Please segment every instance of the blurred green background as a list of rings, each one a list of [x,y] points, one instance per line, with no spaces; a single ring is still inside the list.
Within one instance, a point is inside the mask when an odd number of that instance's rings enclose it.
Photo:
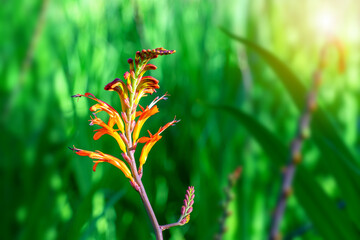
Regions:
[[[160,224],[173,222],[178,219],[185,192],[189,185],[194,185],[196,190],[195,205],[189,224],[164,231],[164,239],[211,239],[218,232],[227,177],[238,166],[243,166],[243,172],[234,190],[235,198],[230,205],[231,214],[226,223],[228,230],[223,239],[266,239],[281,180],[281,168],[287,161],[289,143],[294,135],[305,97],[318,61],[320,50],[332,33],[341,40],[346,50],[346,71],[341,75],[337,69],[338,54],[335,48],[330,48],[323,83],[318,96],[319,104],[311,129],[311,137],[303,147],[303,161],[298,169],[294,184],[294,193],[289,199],[281,229],[284,239],[356,239],[360,234],[360,159],[359,155],[360,103],[360,5],[358,1],[233,0],[217,1],[186,0],[182,1],[109,0],[51,1],[2,0],[0,11],[0,52],[1,148],[0,175],[1,239],[151,239],[152,229],[140,198],[120,171],[109,164],[101,164],[94,174],[91,160],[74,154],[66,147],[74,145],[82,149],[97,150],[119,156],[117,144],[108,136],[92,141],[94,127],[88,125],[90,100],[84,99],[77,101],[69,96],[79,93],[89,92],[119,108],[118,94],[104,91],[105,85],[128,70],[127,58],[133,57],[137,50],[160,47],[177,50],[176,54],[158,58],[151,62],[159,67],[151,75],[160,80],[159,96],[167,92],[172,96],[158,104],[160,113],[149,119],[144,127],[154,132],[176,116],[182,121],[166,131],[150,153],[144,169],[143,182]],[[277,65],[251,44],[243,44],[220,31],[219,26],[269,51],[272,57],[279,58],[285,65]],[[146,98],[142,105],[152,100],[152,96]]]

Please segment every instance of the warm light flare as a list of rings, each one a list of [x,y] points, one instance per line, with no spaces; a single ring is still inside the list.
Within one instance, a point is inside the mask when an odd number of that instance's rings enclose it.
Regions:
[[[330,9],[322,9],[317,13],[315,21],[317,30],[329,35],[336,35],[336,34],[338,31],[338,18],[335,13],[335,12]]]

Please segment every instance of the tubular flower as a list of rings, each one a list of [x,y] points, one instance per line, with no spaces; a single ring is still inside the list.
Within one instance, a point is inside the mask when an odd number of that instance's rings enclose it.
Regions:
[[[156,58],[160,55],[169,55],[175,53],[175,50],[167,50],[163,48],[158,48],[151,50],[149,49],[136,52],[135,59],[128,59],[129,69],[124,75],[124,79],[117,78],[105,85],[104,89],[108,91],[114,91],[119,95],[121,106],[121,112],[116,111],[111,105],[97,98],[92,93],[78,94],[72,97],[85,97],[98,102],[89,108],[93,115],[90,120],[90,125],[97,125],[102,128],[96,129],[93,139],[97,140],[105,134],[112,136],[117,142],[122,152],[122,157],[130,167],[131,171],[124,162],[110,155],[105,154],[99,151],[93,152],[72,148],[78,155],[85,156],[96,159],[94,170],[99,162],[109,162],[123,171],[125,175],[133,181],[132,176],[139,173],[130,172],[137,170],[134,154],[138,142],[145,143],[139,160],[140,164],[139,170],[141,169],[147,158],[149,152],[155,143],[162,138],[160,134],[168,127],[179,121],[175,119],[163,127],[155,134],[148,137],[139,138],[142,127],[148,118],[159,112],[159,110],[156,104],[159,100],[166,100],[166,94],[161,97],[156,97],[145,109],[139,105],[141,98],[153,93],[160,88],[158,80],[153,77],[143,75],[149,70],[154,70],[158,67],[148,62],[152,59]],[[96,115],[102,111],[107,113],[110,117],[106,123]],[[131,185],[136,189],[139,189],[135,182]],[[138,105],[141,109],[139,112]]]
[[[94,105],[89,109],[94,113],[95,118],[91,118],[90,125],[98,125],[103,127],[94,131],[96,132],[92,139],[97,140],[105,134],[112,136],[117,141],[120,148],[123,152],[126,152],[126,147],[124,142],[120,135],[117,131],[124,132],[124,125],[119,114],[115,109],[105,102],[96,98],[92,93],[87,93],[84,95],[78,94],[71,97],[81,97],[83,96],[89,98],[98,102],[99,103]],[[95,115],[95,114],[102,111],[108,112],[109,117],[108,125]],[[114,129],[115,122],[120,129]]]
[[[136,117],[139,116],[140,116],[134,128],[133,137],[133,141],[136,142],[139,136],[140,131],[143,125],[148,118],[153,115],[159,112],[158,108],[155,104],[159,101],[168,99],[165,97],[169,95],[165,94],[161,97],[156,97],[149,106],[148,106],[144,109],[141,105],[140,107],[142,111],[140,111],[136,113]]]
[[[95,131],[96,132],[93,137],[94,140],[98,140],[99,138],[105,134],[107,134],[113,137],[117,141],[120,148],[123,152],[126,152],[126,147],[123,139],[122,139],[120,134],[114,129],[113,128],[114,123],[113,123],[110,118],[108,125],[95,115],[95,118],[91,118],[90,125],[98,125],[102,127],[102,128],[93,131]]]
[[[96,98],[93,94],[89,93],[85,93],[84,95],[79,94],[72,96],[75,97],[81,97],[83,96],[98,102],[98,104],[96,104],[91,107],[90,106],[90,111],[94,112],[95,114],[99,112],[104,111],[108,114],[110,118],[109,121],[116,123],[119,129],[123,134],[124,132],[124,124],[119,114],[112,106],[105,102],[101,100]]]
[[[174,118],[174,120],[168,123],[164,126],[159,129],[157,133],[153,135],[148,130],[150,137],[143,137],[138,140],[138,142],[143,143],[145,143],[144,147],[143,147],[139,161],[140,162],[139,171],[140,172],[142,172],[142,167],[145,163],[147,159],[149,153],[154,144],[162,138],[162,136],[160,136],[161,133],[170,126],[171,126],[180,121],[181,120],[175,120]]]
[[[127,88],[126,84],[121,80],[118,78],[116,78],[116,79],[109,83],[104,87],[105,90],[110,91],[116,91],[119,95],[123,112],[125,112],[126,107],[130,107],[129,106],[128,102],[126,105],[125,99],[128,99]],[[125,80],[129,79],[130,75],[127,71],[124,75]]]
[[[137,139],[138,139],[140,131],[143,125],[148,118],[153,115],[159,112],[159,111],[156,105],[152,108],[146,107],[148,108],[144,109],[142,107],[142,112],[136,114],[140,114],[140,116],[138,120],[135,125],[133,135],[133,140],[135,143]]]
[[[107,162],[115,166],[121,170],[125,175],[128,178],[133,182],[134,180],[131,173],[129,169],[124,162],[117,158],[113,156],[106,154],[103,153],[99,151],[93,152],[80,149],[74,147],[69,149],[73,150],[76,154],[77,154],[81,156],[87,156],[93,159],[97,159],[97,161],[94,161],[95,165],[93,167],[93,171],[95,171],[97,166],[100,162]]]

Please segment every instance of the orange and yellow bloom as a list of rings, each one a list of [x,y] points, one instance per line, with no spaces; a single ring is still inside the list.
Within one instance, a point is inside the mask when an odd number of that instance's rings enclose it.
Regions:
[[[138,140],[138,142],[142,143],[146,143],[145,144],[142,150],[139,161],[140,162],[139,171],[140,172],[142,172],[142,167],[145,163],[147,159],[149,153],[154,144],[162,138],[160,135],[164,130],[170,126],[171,126],[180,121],[181,120],[175,120],[174,118],[174,120],[168,123],[164,126],[159,129],[157,133],[153,135],[148,131],[150,137],[143,137]]]
[[[73,150],[76,154],[77,154],[81,156],[87,156],[93,159],[97,159],[98,160],[94,161],[95,165],[93,167],[93,171],[95,171],[97,166],[100,162],[106,162],[110,163],[120,169],[125,175],[128,178],[133,182],[134,181],[131,173],[129,169],[125,163],[119,159],[111,155],[102,153],[103,152],[98,151],[94,152],[80,149],[74,147],[69,149]]]
[[[155,70],[157,66],[147,63],[152,59],[156,58],[160,55],[168,55],[176,52],[173,50],[167,50],[163,48],[151,49],[136,52],[135,61],[129,58],[128,62],[130,67],[128,72],[124,73],[124,81],[117,78],[105,86],[105,90],[117,92],[120,98],[121,106],[121,112],[117,111],[109,104],[97,98],[92,93],[78,94],[72,97],[85,97],[93,100],[97,103],[89,108],[93,115],[90,119],[90,125],[97,125],[102,127],[93,131],[96,131],[92,139],[97,140],[104,135],[110,135],[116,140],[121,150],[121,154],[125,162],[113,156],[97,151],[93,152],[76,148],[71,148],[75,153],[81,156],[86,156],[95,159],[94,172],[99,162],[107,162],[119,168],[131,182],[132,186],[136,186],[136,175],[141,177],[143,166],[147,159],[149,152],[156,142],[161,139],[160,134],[168,127],[179,121],[175,119],[159,129],[157,133],[153,135],[149,132],[149,137],[139,137],[142,128],[148,118],[159,112],[159,110],[156,104],[160,99],[165,99],[166,94],[160,98],[158,97],[148,106],[144,108],[139,105],[141,98],[153,93],[160,88],[158,80],[150,76],[144,76],[145,72],[149,70]],[[138,143],[145,143],[139,161],[139,167],[137,170],[134,154]],[[102,120],[97,114],[104,111],[109,117],[107,123]],[[137,111],[138,105],[142,110]]]

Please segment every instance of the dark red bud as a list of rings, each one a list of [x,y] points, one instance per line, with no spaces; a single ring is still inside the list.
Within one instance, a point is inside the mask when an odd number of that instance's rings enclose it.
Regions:
[[[151,64],[146,64],[145,69],[144,67],[144,71],[152,70],[156,70],[157,68],[155,65]]]
[[[106,90],[112,90],[113,89],[113,85],[114,85],[121,81],[119,78],[114,79],[112,82],[111,82],[107,84],[104,88]]]

